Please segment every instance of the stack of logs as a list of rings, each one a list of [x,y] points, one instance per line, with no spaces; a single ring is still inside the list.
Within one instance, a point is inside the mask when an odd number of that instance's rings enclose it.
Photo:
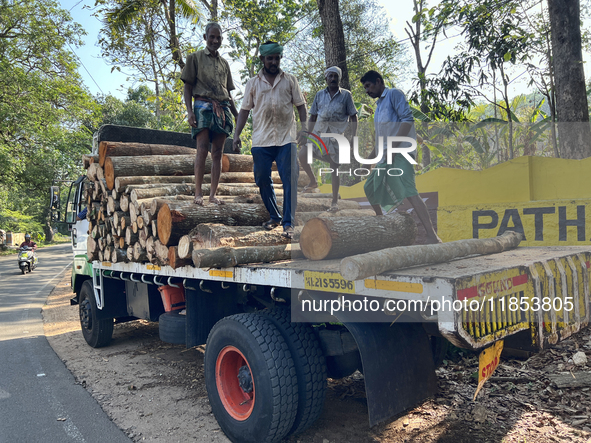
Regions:
[[[176,268],[183,266],[214,267],[288,259],[299,250],[291,240],[281,235],[283,231],[280,227],[272,231],[266,231],[261,225],[269,219],[269,214],[262,203],[254,178],[252,155],[223,155],[222,172],[217,193],[224,205],[208,204],[211,158],[207,158],[203,189],[205,206],[197,206],[194,202],[195,186],[194,169],[195,149],[176,146],[113,142],[100,142],[99,155],[83,157],[89,183],[84,190],[88,209],[89,232],[87,247],[89,260],[149,263]],[[326,213],[331,203],[330,195],[312,194],[299,194],[296,217],[299,226],[320,215],[347,217],[372,215],[373,211],[361,210],[357,202],[340,200],[337,214]],[[275,170],[272,175],[279,204],[283,199],[281,180]],[[300,174],[300,182],[307,183],[306,174]],[[296,227],[296,235],[302,230]]]

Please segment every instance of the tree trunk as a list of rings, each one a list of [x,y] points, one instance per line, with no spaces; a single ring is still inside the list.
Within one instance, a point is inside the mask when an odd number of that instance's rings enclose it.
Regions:
[[[253,172],[253,159],[252,155],[230,154],[224,154],[222,160],[222,172]],[[273,162],[273,169],[276,170],[276,166]]]
[[[269,214],[263,205],[240,204],[224,205],[209,205],[201,207],[193,204],[185,205],[177,203],[169,203],[162,206],[158,213],[157,219],[158,239],[165,245],[170,245],[177,244],[180,238],[197,225],[203,223],[220,223],[228,225],[258,226],[269,219]]]
[[[351,86],[349,80],[348,70],[346,62],[347,58],[344,33],[339,8],[339,0],[317,0],[318,7],[324,33],[324,39],[325,59],[326,67],[337,66],[342,70],[341,87],[351,91]]]
[[[591,130],[589,126],[589,115],[582,52],[580,21],[580,0],[548,0],[549,12],[551,27],[551,38],[556,91],[556,103],[560,149],[561,158],[580,159],[591,156]]]
[[[195,155],[154,155],[142,157],[108,157],[105,161],[104,175],[107,182],[108,189],[113,189],[115,178],[121,176],[134,176],[165,175],[169,176],[190,175],[194,175],[194,167]],[[205,167],[205,173],[211,173],[211,158],[207,157]]]
[[[82,155],[83,167],[84,169],[88,169],[89,165],[96,162],[97,164],[99,161],[99,156],[97,155]]]
[[[138,262],[144,262],[148,261],[148,256],[145,248],[144,248],[139,242],[134,244],[133,249],[133,261]]]
[[[196,150],[193,148],[171,145],[149,144],[102,141],[99,144],[99,166],[104,167],[106,157],[131,156],[171,155],[190,155],[195,156]]]
[[[125,249],[116,248],[112,251],[111,256],[111,262],[116,263],[120,263],[127,262],[127,250]]]
[[[282,235],[282,230],[267,231],[261,226],[228,226],[220,224],[200,224],[193,229],[189,235],[182,237],[179,241],[179,255],[182,257],[188,257],[191,249],[205,249],[221,247],[269,246],[292,243],[292,240],[287,238]],[[193,243],[189,248],[187,243]],[[185,244],[182,248],[183,239]]]
[[[180,258],[178,254],[178,246],[172,246],[168,248],[168,265],[174,269],[185,266],[192,266],[192,258]]]
[[[287,244],[289,245],[267,246],[253,246],[238,248],[232,248],[226,247],[222,248],[194,250],[192,253],[192,260],[195,267],[202,268],[211,268],[232,267],[241,264],[258,263],[262,263],[299,258],[301,256],[299,249],[295,245]]]
[[[160,240],[155,240],[154,243],[154,254],[159,264],[163,265],[167,265],[168,263],[168,247],[163,244]]]
[[[195,186],[188,184],[170,184],[168,185],[163,185],[160,187],[154,188],[140,189],[136,189],[132,190],[130,194],[130,198],[132,202],[136,202],[139,200],[156,197],[174,195],[181,194],[185,195],[189,195],[194,194],[195,190]]]
[[[194,175],[185,175],[183,176],[140,176],[118,177],[115,180],[114,190],[118,192],[125,192],[128,186],[150,184],[167,184],[182,183],[193,184],[195,183],[195,179]]]
[[[381,249],[389,247],[410,245],[415,241],[417,230],[416,224],[410,215],[405,213],[397,213],[392,215],[355,218],[351,219],[342,217],[332,218],[315,218],[306,223],[300,236],[300,243],[302,251],[306,258],[313,260],[332,259]]]
[[[461,240],[447,243],[428,245],[419,245],[384,249],[377,251],[344,258],[341,262],[340,271],[343,278],[353,281],[362,279],[389,271],[422,265],[431,265],[446,262],[454,259],[477,254],[482,255],[502,252],[517,247],[522,238],[520,234],[513,231],[507,231],[503,235],[489,239],[473,239]]]
[[[340,210],[337,212],[319,211],[307,212],[300,212],[295,214],[295,220],[296,224],[302,226],[308,221],[314,218],[321,217],[347,217],[351,218],[356,217],[372,216],[375,215],[375,211],[368,209],[347,209],[343,210]]]

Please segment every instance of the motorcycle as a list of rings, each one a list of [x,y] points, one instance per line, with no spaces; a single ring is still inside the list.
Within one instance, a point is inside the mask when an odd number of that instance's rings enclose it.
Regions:
[[[31,247],[24,246],[19,249],[18,259],[19,267],[24,275],[26,271],[30,272],[37,267],[38,259],[34,251]]]

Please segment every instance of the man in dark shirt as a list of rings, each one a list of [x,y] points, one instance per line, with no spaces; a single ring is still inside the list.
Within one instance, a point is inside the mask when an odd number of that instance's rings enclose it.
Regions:
[[[33,240],[32,242],[30,234],[26,234],[25,237],[25,242],[21,243],[20,248],[25,247],[29,247],[33,249],[34,251],[37,249],[37,245]]]

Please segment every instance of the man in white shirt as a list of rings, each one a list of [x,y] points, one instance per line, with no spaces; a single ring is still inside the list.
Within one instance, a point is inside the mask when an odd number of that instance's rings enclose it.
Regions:
[[[251,110],[253,111],[252,153],[253,157],[255,181],[259,188],[262,199],[270,215],[270,220],[264,223],[264,227],[270,230],[283,224],[284,236],[292,239],[294,218],[297,203],[297,185],[299,173],[297,158],[295,118],[293,108],[297,108],[303,129],[307,119],[306,102],[301,92],[296,78],[280,69],[280,63],[284,47],[274,42],[267,42],[260,47],[260,58],[265,68],[247,82],[241,109],[238,115],[234,140],[234,147],[239,146],[240,135],[245,125]],[[283,218],[279,212],[271,176],[272,164],[275,161],[284,189]]]

